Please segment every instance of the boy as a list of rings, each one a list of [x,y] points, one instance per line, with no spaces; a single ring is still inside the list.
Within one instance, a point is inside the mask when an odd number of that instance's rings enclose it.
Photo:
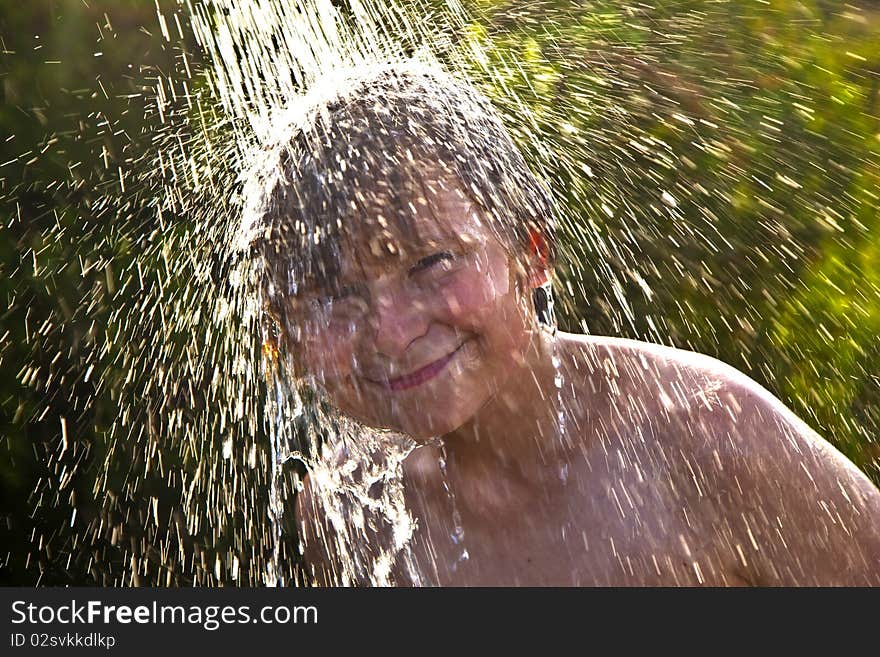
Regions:
[[[347,534],[331,490],[310,478],[298,500],[307,570],[315,583],[329,585],[359,581],[351,569],[367,568],[346,545],[360,536],[374,556],[372,583],[459,585],[864,585],[880,583],[880,493],[864,475],[760,386],[729,366],[702,355],[634,341],[556,333],[547,326],[545,290],[553,267],[553,205],[488,105],[477,93],[436,72],[398,66],[366,75],[326,102],[316,103],[270,151],[248,196],[249,240],[261,267],[261,293],[274,334],[298,374],[341,414],[363,426],[399,432],[415,442],[397,467],[407,532],[347,509],[361,533]],[[362,499],[366,507],[391,484],[378,478]],[[314,470],[333,471],[332,457]]]

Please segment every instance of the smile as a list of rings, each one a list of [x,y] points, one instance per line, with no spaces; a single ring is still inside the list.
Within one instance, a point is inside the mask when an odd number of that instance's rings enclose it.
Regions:
[[[452,352],[445,356],[415,371],[403,376],[383,381],[375,382],[392,391],[399,391],[411,388],[422,384],[432,379],[442,372],[446,366],[454,357],[465,343],[463,343]]]

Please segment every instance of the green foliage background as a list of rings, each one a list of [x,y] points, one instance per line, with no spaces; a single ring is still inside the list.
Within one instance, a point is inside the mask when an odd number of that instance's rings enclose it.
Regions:
[[[531,126],[553,150],[570,157],[544,160],[546,171],[579,223],[563,232],[564,250],[584,258],[582,231],[589,229],[624,247],[608,261],[625,281],[634,317],[626,322],[610,308],[599,268],[560,272],[563,279],[581,282],[564,323],[576,330],[584,318],[590,331],[654,339],[718,356],[765,385],[879,482],[880,458],[876,438],[880,422],[880,212],[880,4],[853,5],[810,0],[661,1],[635,8],[613,2],[512,2],[481,0],[469,3],[476,16],[468,40],[485,48],[495,75],[483,81],[502,105],[511,89],[524,101]],[[72,531],[111,511],[106,523],[143,524],[94,495],[91,482],[108,452],[107,428],[119,418],[115,390],[125,379],[124,367],[95,383],[92,356],[113,331],[113,310],[136,307],[136,292],[119,288],[118,271],[130,265],[155,218],[136,216],[140,209],[102,207],[103,194],[119,181],[112,173],[150,148],[150,81],[179,65],[180,54],[159,37],[154,0],[2,1],[0,5],[0,292],[0,521],[0,584],[103,583],[100,563],[117,558],[121,548],[113,535]],[[157,485],[152,493],[164,508],[173,509],[178,495]],[[71,446],[60,459],[49,460],[62,440],[62,417]]]

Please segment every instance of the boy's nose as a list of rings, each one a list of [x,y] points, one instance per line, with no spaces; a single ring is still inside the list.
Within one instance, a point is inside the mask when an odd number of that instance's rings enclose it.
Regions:
[[[376,351],[389,358],[396,360],[402,358],[408,347],[413,341],[427,333],[429,325],[428,318],[421,304],[414,302],[403,290],[385,290],[374,296],[375,304],[372,312],[374,327],[374,344]]]

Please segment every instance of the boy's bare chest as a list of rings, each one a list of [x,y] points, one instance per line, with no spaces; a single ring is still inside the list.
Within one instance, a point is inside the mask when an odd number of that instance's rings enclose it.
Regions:
[[[690,505],[668,477],[668,472],[630,469],[603,459],[603,465],[572,479],[548,496],[536,496],[523,500],[512,500],[508,508],[487,514],[474,514],[449,499],[412,497],[409,509],[418,526],[406,554],[395,566],[395,578],[400,583],[449,586],[531,585],[536,586],[708,585],[734,584],[729,555],[713,546],[724,544],[717,521],[706,507]]]

